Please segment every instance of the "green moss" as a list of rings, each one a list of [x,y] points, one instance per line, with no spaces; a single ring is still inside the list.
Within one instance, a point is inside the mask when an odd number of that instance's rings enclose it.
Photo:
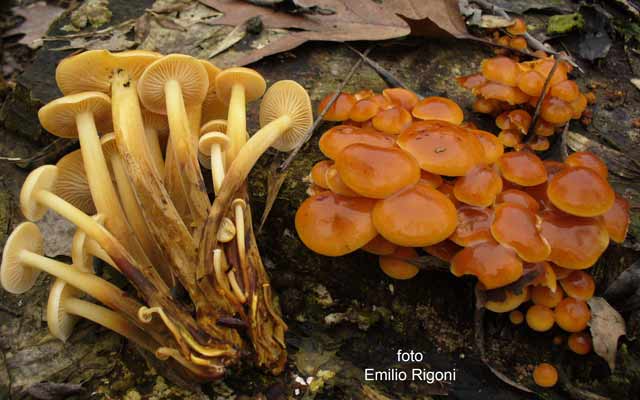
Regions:
[[[570,32],[574,30],[583,29],[585,22],[583,16],[579,13],[572,13],[574,14],[557,15],[550,17],[547,26],[547,33],[551,35],[564,34]]]

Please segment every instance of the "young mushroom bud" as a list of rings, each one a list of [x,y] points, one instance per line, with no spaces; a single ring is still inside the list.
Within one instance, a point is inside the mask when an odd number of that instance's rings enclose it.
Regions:
[[[536,304],[530,307],[527,311],[526,316],[526,321],[528,326],[533,330],[539,332],[545,332],[551,329],[555,323],[553,310],[545,306]]]
[[[226,129],[226,124],[224,120],[213,120],[206,124],[201,129],[202,136],[199,141],[199,152],[208,158],[209,170],[211,168],[214,191],[216,195],[219,193],[225,173],[225,165],[224,152],[229,146],[230,140],[224,132]]]
[[[591,318],[591,312],[586,302],[581,300],[577,300],[571,297],[565,297],[556,307],[554,311],[555,320],[559,327],[568,332],[580,332],[586,328]]]
[[[518,293],[513,292],[515,291],[509,290],[505,290],[505,299],[501,301],[492,300],[488,300],[485,304],[485,308],[492,312],[499,313],[505,313],[513,311],[526,301],[528,300],[529,296],[529,288],[525,287]]]

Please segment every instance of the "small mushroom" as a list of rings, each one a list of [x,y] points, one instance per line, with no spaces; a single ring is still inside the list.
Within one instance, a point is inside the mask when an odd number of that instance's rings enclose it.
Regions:
[[[407,110],[399,106],[381,110],[372,120],[371,120],[374,128],[379,131],[387,134],[398,135],[407,129],[412,124],[412,116]]]
[[[352,109],[356,103],[356,99],[352,94],[346,93],[340,93],[333,104],[324,115],[323,119],[327,121],[339,122],[348,120]],[[330,93],[323,98],[319,104],[318,109],[319,116],[324,111],[332,97],[336,94],[334,93]]]
[[[599,217],[604,224],[609,234],[611,240],[617,243],[623,243],[628,231],[630,223],[630,206],[628,201],[616,193],[614,203],[612,207]]]
[[[325,156],[335,161],[343,149],[351,144],[360,143],[365,143],[374,146],[386,148],[391,148],[395,145],[395,140],[393,136],[387,135],[379,132],[367,130],[352,126],[344,125],[338,125],[324,132],[319,141],[319,148]]]
[[[545,332],[550,330],[553,326],[555,322],[553,310],[548,307],[538,304],[534,304],[528,308],[526,315],[526,321],[528,326],[533,330],[539,332]]]
[[[413,92],[403,88],[388,88],[383,90],[383,96],[387,98],[391,103],[401,107],[405,109],[410,112],[414,107],[419,100],[418,96]]]
[[[419,182],[423,184],[425,184],[434,188],[438,188],[441,184],[442,186],[443,181],[442,177],[440,175],[434,174],[424,170],[420,170],[420,178]]]
[[[533,70],[541,74],[544,78],[546,80],[549,75],[554,67],[555,61],[551,58],[545,58],[523,63],[521,64],[530,65],[533,69]],[[560,62],[554,73],[550,79],[550,85],[555,85],[559,83],[568,79],[567,72],[567,64]]]
[[[494,241],[490,229],[491,223],[493,219],[493,210],[490,208],[485,208],[466,206],[461,206],[457,208],[457,217],[458,223],[454,232],[448,239],[458,245],[464,247],[469,247],[487,241]]]
[[[615,193],[607,181],[594,171],[584,167],[568,167],[554,175],[549,181],[547,192],[548,197],[555,207],[569,214],[584,217],[590,217],[602,215],[612,207],[615,201]]]
[[[508,189],[503,191],[496,197],[495,204],[508,203],[517,204],[521,206],[525,207],[536,213],[540,208],[538,201],[526,192],[516,189]]]
[[[576,152],[571,154],[565,159],[564,163],[569,166],[574,167],[583,167],[594,171],[604,179],[608,179],[608,170],[607,166],[604,161],[594,154],[590,152]]]
[[[537,97],[541,95],[545,83],[545,79],[539,72],[532,70],[528,70],[521,73],[518,78],[518,82],[517,86],[521,91],[530,96]]]
[[[398,247],[398,246],[390,242],[380,235],[378,235],[362,247],[362,251],[363,250],[369,253],[382,256],[386,255],[390,255],[394,253]]]
[[[496,241],[507,247],[513,248],[524,261],[532,263],[544,261],[548,258],[551,252],[551,247],[547,241],[540,235],[538,227],[539,224],[537,215],[528,208],[515,203],[503,203],[495,207],[495,213],[493,221],[491,225],[491,233]]]
[[[483,207],[487,207],[493,204],[497,195],[502,191],[503,187],[502,179],[494,167],[484,164],[478,164],[468,172],[465,176],[459,177],[455,180],[453,191],[456,198],[462,202],[474,206]]]
[[[107,50],[90,50],[61,60],[56,68],[55,79],[58,87],[64,95],[69,95],[89,91],[98,91],[104,93],[110,93],[110,77],[116,64],[113,55]]]
[[[588,104],[588,100],[586,96],[580,93],[578,97],[569,104],[572,109],[572,119],[580,119]]]
[[[229,217],[224,217],[221,222],[220,227],[217,234],[217,238],[218,242],[222,243],[226,243],[231,241],[236,235],[236,228],[234,223]]]
[[[514,310],[526,301],[527,301],[529,293],[529,288],[525,286],[519,293],[515,293],[511,290],[506,290],[505,292],[506,296],[504,300],[498,301],[488,300],[485,304],[485,308],[492,312],[499,313],[505,313],[510,312]]]
[[[553,124],[562,125],[568,122],[573,117],[573,110],[569,103],[558,98],[548,96],[543,101],[540,110],[540,116],[545,120]]]
[[[456,125],[460,125],[464,118],[463,112],[459,105],[453,101],[447,98],[435,96],[427,97],[419,101],[411,111],[414,117],[421,120],[442,120]]]
[[[500,83],[490,81],[479,88],[478,91],[479,95],[488,100],[495,100],[508,103],[510,105],[515,105],[527,103],[531,97],[522,91],[517,87],[508,86]]]
[[[519,325],[523,323],[524,321],[524,316],[522,312],[518,310],[514,310],[509,313],[509,319],[511,323],[515,325]]]
[[[570,350],[577,354],[581,355],[585,355],[591,352],[593,348],[593,344],[591,335],[586,331],[572,333],[569,337],[567,343]]]
[[[352,108],[349,114],[349,120],[357,122],[364,122],[369,120],[376,116],[380,110],[379,105],[374,101],[368,98],[358,100]]]
[[[540,152],[548,150],[550,147],[550,143],[548,139],[548,138],[542,136],[536,135],[528,144],[527,142],[527,147],[532,150]]]
[[[81,150],[76,150],[64,156],[56,163],[59,173],[58,179],[54,191],[57,195],[75,206],[87,214],[96,214],[96,209],[91,196],[91,193],[84,166]]]
[[[239,197],[233,200],[232,205],[231,205],[234,211],[237,251],[238,249],[238,256],[240,260],[240,266],[243,276],[243,281],[245,289],[249,287],[249,280],[248,269],[246,258],[245,214],[248,207],[245,201]]]
[[[547,307],[551,309],[557,306],[564,297],[564,293],[562,289],[558,288],[554,291],[544,286],[532,286],[531,289],[531,299],[533,303],[539,305]]]
[[[333,160],[323,160],[318,162],[312,167],[310,175],[310,180],[312,184],[316,185],[321,188],[325,189],[329,188],[328,187],[326,176],[327,171],[333,164]]]
[[[545,137],[552,136],[555,132],[555,126],[541,118],[536,122],[536,123],[534,127],[534,132],[536,135]]]
[[[520,146],[522,142],[523,135],[518,130],[514,129],[505,129],[500,131],[498,138],[501,143],[504,147],[512,148],[516,148]]]
[[[539,157],[528,151],[524,150],[505,153],[498,161],[497,164],[500,170],[502,177],[507,180],[518,185],[527,187],[542,184],[547,180],[547,172],[542,162]]]
[[[478,88],[487,83],[487,80],[482,73],[472,74],[472,75],[457,77],[456,79],[459,84],[464,88],[472,90]]]
[[[595,290],[595,283],[591,275],[584,271],[574,271],[562,280],[558,281],[568,296],[578,300],[582,300],[586,301],[593,297]]]
[[[522,262],[514,251],[499,244],[493,241],[486,241],[463,249],[452,258],[450,271],[456,276],[469,275],[475,275],[481,283],[489,290],[505,286],[518,280],[523,274],[523,266]]]
[[[212,179],[215,195],[219,193],[225,174],[225,164],[224,151],[228,148],[230,141],[226,134],[226,121],[222,120],[212,120],[201,127],[201,136],[199,142],[199,153],[205,155],[209,162],[209,167],[212,172]]]
[[[490,81],[496,82],[508,86],[513,87],[517,85],[519,72],[517,63],[508,57],[503,56],[499,56],[483,60],[481,64],[481,70],[484,77]]]
[[[418,257],[417,252],[412,247],[398,247],[393,254],[379,257],[379,266],[386,275],[397,280],[407,280],[413,278],[420,270],[408,260],[414,259]]]
[[[550,89],[549,95],[564,101],[570,103],[578,98],[580,94],[580,90],[578,86],[575,81],[571,80],[566,80],[553,85]]]
[[[489,164],[493,164],[503,155],[504,151],[504,146],[496,136],[489,132],[481,130],[475,129],[469,129],[468,131],[477,138],[481,145],[484,151],[484,163]]]
[[[552,387],[556,384],[558,379],[558,375],[557,371],[555,367],[547,363],[541,363],[534,368],[533,377],[534,381],[537,385],[541,387],[548,388]]]
[[[571,297],[566,297],[557,305],[554,311],[555,320],[559,327],[568,332],[580,332],[587,328],[587,326],[591,318],[591,313],[586,302],[582,300],[578,300]]]

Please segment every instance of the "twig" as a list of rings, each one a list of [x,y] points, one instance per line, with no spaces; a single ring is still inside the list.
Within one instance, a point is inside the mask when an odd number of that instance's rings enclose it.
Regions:
[[[531,133],[535,128],[535,126],[539,118],[540,109],[543,102],[546,96],[547,90],[549,86],[552,77],[555,73],[560,61],[560,58],[554,58],[554,64],[546,78],[545,82],[543,86],[542,92],[536,104],[535,111],[529,130],[526,135],[529,135],[527,142],[529,142],[533,136]]]
[[[325,115],[335,102],[346,85],[363,62],[362,56],[353,66],[324,109],[319,114],[313,124],[307,132],[304,138],[298,146],[292,150],[290,154],[278,168],[276,172],[281,173],[287,169],[302,147],[312,137],[314,132],[322,122]],[[367,48],[364,52],[363,55],[367,56],[374,46],[372,45]]]

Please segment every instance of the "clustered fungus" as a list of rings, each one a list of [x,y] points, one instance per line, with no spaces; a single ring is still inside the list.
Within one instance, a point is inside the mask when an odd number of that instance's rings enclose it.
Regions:
[[[404,89],[393,88],[378,94],[366,89],[355,94],[341,93],[328,111],[326,120],[340,123],[325,131],[319,139],[320,151],[330,159],[318,161],[310,172],[309,198],[302,202],[296,214],[295,224],[299,237],[308,248],[322,255],[336,257],[361,249],[378,257],[380,270],[391,278],[401,280],[411,279],[419,273],[425,252],[449,263],[451,273],[458,277],[470,275],[477,279],[477,289],[485,293],[485,308],[496,313],[508,313],[512,324],[525,324],[535,332],[548,332],[556,326],[570,335],[568,347],[579,355],[591,351],[591,340],[586,330],[591,314],[587,301],[595,294],[595,280],[586,270],[594,265],[609,245],[610,240],[623,242],[629,225],[629,203],[609,185],[606,164],[594,154],[586,152],[573,153],[563,162],[543,160],[531,148],[517,145],[531,126],[533,117],[521,108],[498,114],[497,122],[502,131],[499,135],[477,129],[470,123],[464,123],[462,110],[454,101],[440,97],[420,98]],[[490,84],[505,93],[520,93],[519,83],[524,67],[506,56],[484,62],[482,75],[463,78],[465,84],[481,85]],[[565,103],[579,92],[575,83],[566,83],[566,70],[554,81],[552,98]],[[553,386],[558,374],[552,366],[541,365],[535,374],[535,381],[542,386]],[[526,65],[526,72],[536,72],[543,83],[553,63],[549,58]],[[391,118],[388,124],[376,124],[375,119],[387,119],[389,110],[405,111],[414,118],[408,123]],[[332,94],[320,102],[319,113],[325,109]],[[524,94],[522,100],[512,100],[512,104],[527,103],[529,94]],[[507,133],[514,138],[514,145],[505,144]],[[550,125],[553,129],[565,120]]]
[[[166,55],[139,50],[117,53],[95,49],[62,60],[56,70],[56,82],[64,96],[42,107],[38,114],[42,127],[56,136],[79,139],[81,149],[66,155],[55,165],[40,166],[27,177],[20,194],[21,211],[28,221],[17,226],[6,242],[2,258],[0,282],[6,291],[17,294],[30,290],[41,271],[58,278],[51,288],[47,310],[49,329],[54,336],[64,341],[69,337],[78,318],[88,319],[116,332],[169,363],[185,376],[203,382],[223,377],[228,367],[246,358],[275,374],[282,372],[286,359],[285,332],[287,328],[260,257],[252,227],[246,178],[259,157],[270,147],[287,152],[297,146],[312,123],[312,107],[306,91],[294,81],[278,81],[268,88],[260,73],[246,68],[219,69],[210,62],[179,54]],[[50,209],[77,226],[72,245],[72,265],[43,256],[43,237],[35,223]],[[130,282],[137,292],[129,294],[93,273],[94,258],[104,261]],[[246,104],[260,98],[260,129],[252,135],[247,133]],[[359,248],[378,235],[370,218],[359,218],[370,226],[357,233],[360,240],[346,245]],[[374,204],[347,199],[343,212],[368,216]],[[399,162],[410,167],[411,181],[420,179],[419,166],[409,155]],[[209,197],[200,163],[211,172],[215,197]],[[172,293],[186,291],[185,299],[177,301]],[[96,302],[81,298],[86,294]]]

